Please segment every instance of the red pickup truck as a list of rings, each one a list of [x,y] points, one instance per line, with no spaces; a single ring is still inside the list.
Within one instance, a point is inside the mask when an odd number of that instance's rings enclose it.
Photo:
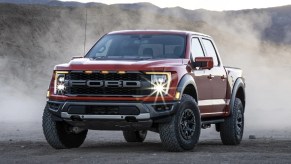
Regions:
[[[169,151],[183,151],[193,149],[199,140],[201,128],[207,128],[214,124],[221,137],[223,144],[230,145],[238,145],[242,139],[244,127],[245,95],[245,82],[240,69],[223,66],[219,53],[211,37],[204,34],[187,31],[157,30],[130,30],[111,32],[103,36],[90,50],[84,57],[74,58],[68,63],[55,66],[47,94],[48,101],[43,113],[43,129],[47,142],[54,148],[59,149],[79,147],[85,140],[88,130],[122,130],[126,142],[144,142],[148,130],[159,133],[163,146]]]

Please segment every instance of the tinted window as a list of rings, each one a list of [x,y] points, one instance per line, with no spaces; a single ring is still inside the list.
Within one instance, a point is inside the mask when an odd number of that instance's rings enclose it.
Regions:
[[[211,41],[206,39],[201,39],[203,40],[204,48],[205,46],[207,56],[212,57],[213,57],[214,66],[218,66],[218,60],[216,52],[214,47]]]
[[[103,59],[146,59],[167,58],[184,58],[186,37],[181,35],[156,35],[158,34],[153,35],[147,34],[143,35],[135,34],[122,34],[118,35],[113,33],[112,35],[108,35],[104,36],[101,40],[97,42],[94,46],[88,53],[86,57],[90,58]]]
[[[192,55],[194,61],[195,57],[204,57],[204,55],[200,42],[198,38],[192,38],[191,49],[191,51]]]

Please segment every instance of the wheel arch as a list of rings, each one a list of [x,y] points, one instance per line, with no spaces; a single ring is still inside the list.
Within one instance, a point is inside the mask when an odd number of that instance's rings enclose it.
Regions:
[[[193,97],[196,101],[198,104],[198,96],[197,87],[194,79],[191,75],[187,74],[183,76],[180,81],[177,87],[177,91],[180,92],[181,95],[184,94],[187,94]],[[180,99],[181,97],[180,95]]]
[[[231,98],[230,103],[230,108],[232,109],[234,106],[235,99],[238,98],[242,101],[243,107],[243,112],[245,112],[246,99],[245,90],[245,84],[242,78],[238,78],[235,82],[234,86],[233,86]]]

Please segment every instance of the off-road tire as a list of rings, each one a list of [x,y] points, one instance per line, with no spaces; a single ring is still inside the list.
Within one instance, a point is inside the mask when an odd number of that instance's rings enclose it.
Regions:
[[[223,123],[220,123],[220,136],[223,144],[226,145],[236,145],[240,144],[241,141],[243,136],[244,126],[244,112],[243,114],[244,109],[243,105],[240,99],[238,98],[235,99],[233,110],[232,108],[231,111],[230,116],[227,117]]]
[[[63,121],[54,121],[53,118],[52,114],[48,111],[48,107],[46,106],[44,110],[42,121],[43,132],[46,139],[50,146],[51,146],[56,149],[62,149],[77,148],[81,146],[85,139],[87,134],[88,130],[85,130],[77,134],[73,133],[74,132],[69,132],[68,127],[69,129],[70,125]]]
[[[125,140],[128,142],[143,142],[145,140],[147,133],[147,131],[146,130],[143,130],[139,131],[123,131],[123,135]]]
[[[179,108],[176,113],[172,117],[170,122],[160,124],[159,127],[159,131],[161,140],[164,147],[169,151],[175,152],[179,152],[187,150],[191,150],[195,147],[198,142],[200,136],[201,126],[201,118],[199,110],[196,102],[194,98],[189,95],[183,93]],[[185,127],[189,127],[191,128],[186,128],[190,131],[186,132]],[[189,136],[186,135],[190,133],[191,135]]]

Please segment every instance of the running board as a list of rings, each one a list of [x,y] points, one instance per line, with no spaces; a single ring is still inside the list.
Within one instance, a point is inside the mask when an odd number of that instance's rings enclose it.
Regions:
[[[214,119],[210,120],[205,120],[200,123],[202,123],[201,126],[202,129],[206,129],[211,127],[211,124],[215,124],[224,122],[224,119]]]
[[[220,123],[224,122],[224,119],[217,119],[213,120],[208,120],[202,121],[202,124],[206,125],[209,124],[213,124]]]

